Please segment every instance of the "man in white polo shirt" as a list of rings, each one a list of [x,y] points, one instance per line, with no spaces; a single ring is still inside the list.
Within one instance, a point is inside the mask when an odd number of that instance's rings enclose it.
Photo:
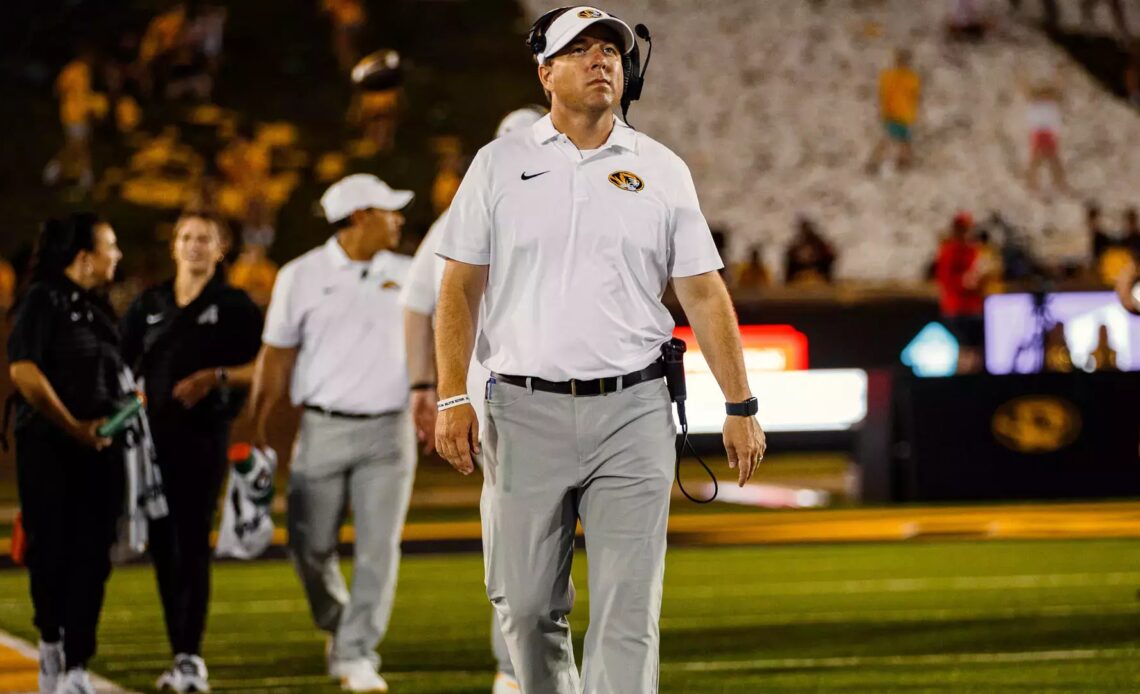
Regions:
[[[332,185],[320,200],[327,219],[337,231],[325,244],[288,263],[278,274],[267,316],[254,390],[254,415],[260,441],[264,442],[273,405],[284,397],[287,383],[293,404],[304,409],[291,467],[288,497],[289,545],[316,624],[330,635],[329,672],[346,690],[387,692],[387,685],[378,673],[379,659],[375,650],[386,632],[395,592],[402,529],[411,492],[415,462],[414,432],[407,412],[408,384],[399,294],[412,259],[391,253],[398,243],[404,219],[400,211],[412,201],[412,192],[393,190],[373,175],[355,174]],[[337,550],[339,530],[348,506],[352,508],[355,531],[355,558],[351,596],[339,569]]]
[[[405,334],[412,393],[412,412],[418,438],[425,443],[426,453],[434,449],[437,400],[433,318],[446,261],[436,254],[446,218],[446,210],[430,228],[417,250],[400,298],[405,310]],[[505,641],[498,623],[497,614],[493,613],[491,628],[492,649],[497,663],[497,671],[491,694],[510,694],[519,690]],[[502,137],[517,129],[528,128],[544,116],[547,111],[537,105],[514,110],[503,118],[496,131],[496,137]],[[473,359],[467,375],[468,391],[479,421],[483,418],[482,395],[490,373]]]
[[[666,147],[622,123],[613,113],[624,89],[622,59],[634,46],[634,34],[624,22],[594,7],[576,7],[552,12],[540,19],[530,37],[540,83],[551,99],[551,114],[528,129],[497,140],[479,150],[450,208],[439,252],[447,261],[437,314],[436,347],[440,378],[436,447],[460,472],[469,473],[480,446],[479,423],[465,390],[470,350],[492,373],[486,399],[483,524],[488,595],[499,615],[522,692],[528,694],[637,694],[657,691],[660,605],[676,432],[660,356],[675,324],[661,300],[670,279],[727,402],[724,438],[729,461],[743,486],[763,456],[765,445],[747,380],[734,310],[717,270],[722,267],[686,165]],[[580,519],[589,556],[590,621],[579,678],[566,618],[575,525]]]

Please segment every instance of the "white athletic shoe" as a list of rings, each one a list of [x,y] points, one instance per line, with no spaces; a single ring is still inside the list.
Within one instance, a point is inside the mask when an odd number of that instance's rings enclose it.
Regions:
[[[39,641],[39,668],[38,681],[40,694],[53,694],[60,678],[65,673],[65,663],[62,642],[50,643]]]
[[[330,667],[330,676],[339,679],[342,690],[353,692],[372,692],[384,694],[389,691],[388,684],[376,671],[371,662],[366,659],[356,659],[358,660],[336,661]]]
[[[95,690],[85,669],[80,668],[68,669],[65,675],[59,678],[54,694],[96,694]]]
[[[521,691],[518,681],[513,677],[500,671],[495,677],[492,694],[516,694]]]
[[[185,653],[180,653],[174,657],[174,666],[162,674],[154,685],[159,691],[167,690],[184,694],[188,692],[210,692],[210,675],[206,668],[206,662],[198,656]]]

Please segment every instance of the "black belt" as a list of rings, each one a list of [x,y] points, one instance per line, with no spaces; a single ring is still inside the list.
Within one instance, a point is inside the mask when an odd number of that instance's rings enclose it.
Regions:
[[[365,414],[359,413],[349,413],[333,410],[319,406],[306,403],[302,406],[306,410],[322,414],[329,417],[334,418],[360,420],[367,420],[380,418],[391,414],[395,414],[398,411]]]
[[[623,389],[647,381],[663,378],[665,374],[664,362],[658,361],[645,368],[619,377],[611,377],[588,380],[573,380],[556,382],[534,377],[495,374],[494,378],[500,382],[522,387],[530,387],[534,390],[578,396],[594,396],[617,392],[619,378]]]

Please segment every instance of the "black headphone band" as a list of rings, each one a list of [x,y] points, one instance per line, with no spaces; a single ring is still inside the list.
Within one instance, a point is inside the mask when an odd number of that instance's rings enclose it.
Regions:
[[[561,15],[573,8],[573,6],[564,6],[549,11],[540,16],[534,23],[528,33],[526,44],[536,57],[546,49],[546,31],[553,22]]]
[[[623,118],[626,117],[631,102],[640,99],[644,84],[644,73],[636,34],[641,34],[649,42],[648,30],[644,26],[639,24],[630,51],[622,54],[621,61],[623,72],[624,89],[621,103]],[[546,50],[546,32],[556,19],[566,12],[574,8],[574,6],[564,6],[549,11],[540,16],[531,27],[525,43],[536,58]]]

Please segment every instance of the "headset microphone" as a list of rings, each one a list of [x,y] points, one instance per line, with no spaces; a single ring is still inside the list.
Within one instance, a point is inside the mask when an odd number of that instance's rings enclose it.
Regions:
[[[640,50],[635,39],[633,48],[627,56],[623,57],[623,69],[625,73],[625,87],[621,101],[621,105],[623,121],[628,125],[628,110],[632,102],[640,99],[644,85],[645,75],[652,55],[652,40],[647,26],[639,23],[634,28],[636,36],[646,42],[649,50],[643,67],[640,60]]]

